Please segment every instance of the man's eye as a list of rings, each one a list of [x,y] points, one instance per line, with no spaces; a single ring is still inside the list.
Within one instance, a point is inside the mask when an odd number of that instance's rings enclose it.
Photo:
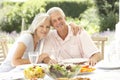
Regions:
[[[53,20],[52,23],[55,23],[56,21],[57,20]]]
[[[47,28],[50,28],[50,26],[47,26]]]
[[[62,20],[61,16],[58,20]]]

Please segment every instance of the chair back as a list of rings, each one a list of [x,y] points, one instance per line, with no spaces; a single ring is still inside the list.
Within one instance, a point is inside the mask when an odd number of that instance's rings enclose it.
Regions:
[[[7,40],[1,39],[0,40],[0,64],[4,61],[7,55],[8,49],[7,44]]]
[[[107,37],[103,36],[93,36],[92,38],[96,45],[101,51],[102,54],[102,58],[104,58],[104,54],[105,42],[109,39]]]

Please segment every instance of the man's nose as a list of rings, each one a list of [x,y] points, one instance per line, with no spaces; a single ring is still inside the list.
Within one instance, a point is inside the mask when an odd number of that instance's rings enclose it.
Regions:
[[[58,26],[60,23],[60,21],[58,20],[56,22]]]

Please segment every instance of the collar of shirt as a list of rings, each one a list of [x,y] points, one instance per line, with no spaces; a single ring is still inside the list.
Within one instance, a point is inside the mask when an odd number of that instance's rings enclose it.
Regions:
[[[56,39],[60,41],[65,42],[69,40],[70,40],[70,39],[73,35],[73,33],[71,29],[71,27],[72,26],[68,25],[68,34],[65,39],[66,40],[61,39],[61,38],[58,34],[56,30],[55,30],[54,34]]]

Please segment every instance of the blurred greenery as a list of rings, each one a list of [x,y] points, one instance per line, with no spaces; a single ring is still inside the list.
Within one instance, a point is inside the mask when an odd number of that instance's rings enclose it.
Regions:
[[[115,25],[118,21],[119,5],[119,0],[56,0],[28,0],[25,2],[13,2],[5,1],[0,3],[0,30],[5,31],[10,33],[13,31],[21,32],[23,26],[25,30],[26,29],[27,29],[31,23],[35,15],[39,13],[40,12],[45,12],[50,8],[54,6],[58,6],[58,7],[62,8],[65,13],[67,17],[67,21],[70,22],[74,22],[79,25],[80,25],[86,29],[90,34],[92,34],[96,32],[101,32],[106,30],[109,28],[110,30],[114,30],[115,29]],[[24,23],[23,25],[21,24]]]
[[[45,5],[44,0],[30,0],[26,2],[3,2],[3,8],[5,7],[9,7],[10,5],[10,11],[6,12],[6,13],[1,19],[0,26],[2,31],[11,32],[15,30],[15,31],[20,32],[21,32],[22,18],[24,18],[25,22],[24,20],[25,24],[24,27],[27,27],[24,29],[27,29],[32,21],[34,17],[37,13],[45,11],[44,7]]]
[[[75,0],[75,2],[71,1],[59,1],[55,2],[53,1],[47,2],[47,4],[45,8],[46,8],[46,12],[49,8],[56,6],[59,7],[63,10],[67,17],[70,17],[75,18],[79,17],[80,14],[84,12],[87,8],[92,6],[93,5],[88,2],[86,1],[88,0],[85,0],[83,1],[76,2]],[[68,8],[68,6],[69,6],[69,7]]]
[[[100,27],[99,24],[100,24],[99,15],[96,13],[98,13],[97,9],[93,6],[92,8],[88,8],[84,13],[79,16],[80,20],[81,19],[80,23],[83,27],[84,26],[85,29],[91,34],[97,32],[99,32]],[[91,14],[90,15],[90,13],[91,13]],[[86,24],[85,25],[85,23],[86,23]]]
[[[108,29],[109,27],[109,30],[115,30],[115,26],[117,22],[118,24],[119,18],[119,0],[95,0],[95,2],[97,6],[96,7],[98,8],[100,19],[100,28],[101,26],[100,31],[104,31]]]

